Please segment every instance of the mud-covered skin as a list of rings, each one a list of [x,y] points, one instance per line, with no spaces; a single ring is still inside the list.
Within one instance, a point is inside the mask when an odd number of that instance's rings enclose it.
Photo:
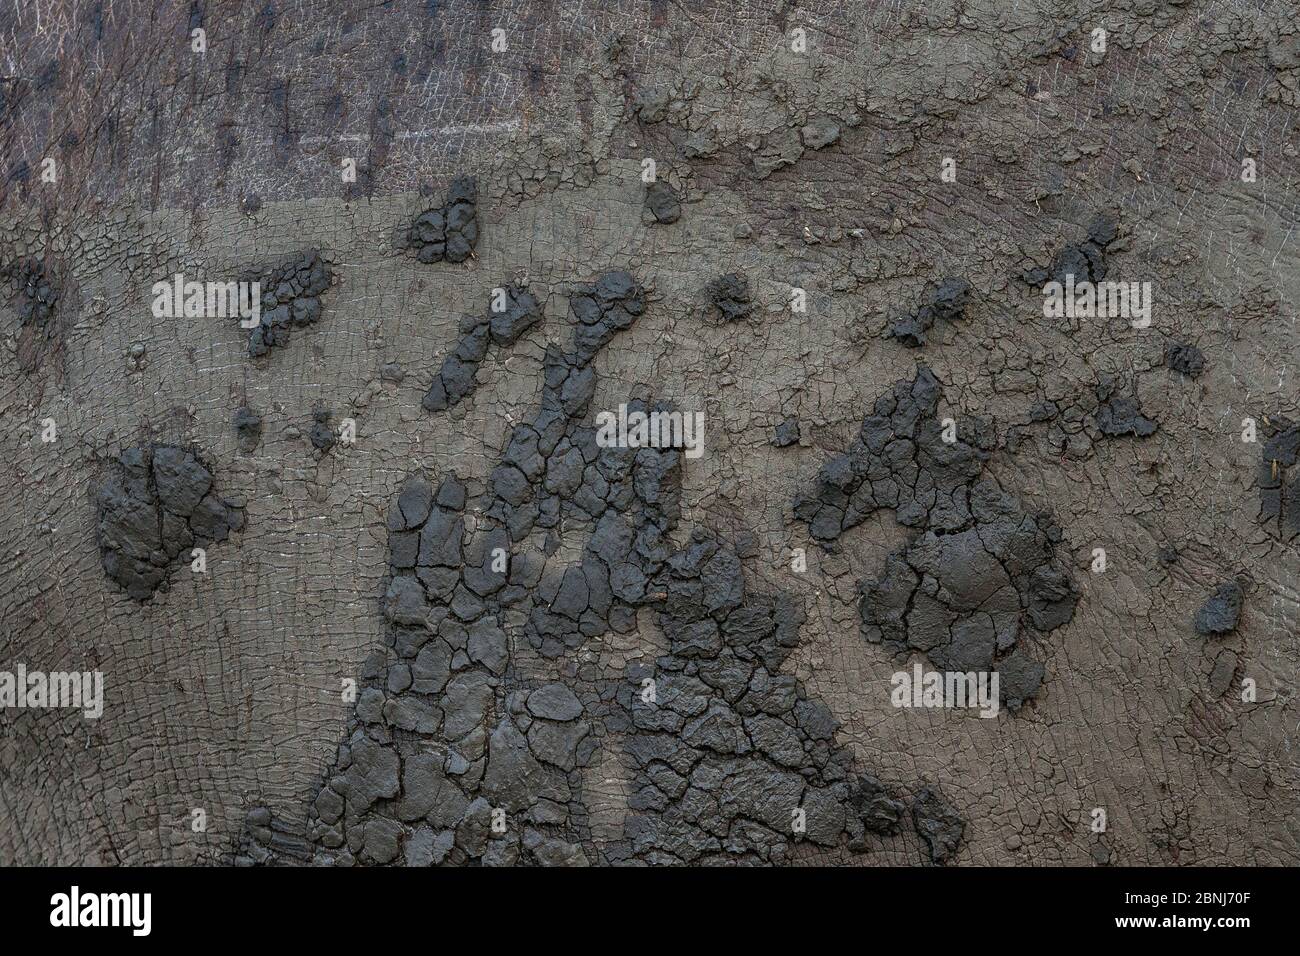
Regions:
[[[740,557],[747,594],[787,596],[808,617],[781,668],[837,718],[836,739],[904,805],[901,826],[864,853],[794,841],[789,862],[927,864],[930,848],[907,817],[924,779],[967,824],[951,864],[1296,864],[1297,549],[1281,520],[1297,469],[1262,461],[1272,422],[1300,420],[1293,377],[1300,275],[1294,159],[1299,78],[1293,6],[936,3],[690,4],[690,8],[401,2],[383,8],[206,3],[192,15],[208,31],[207,55],[189,49],[191,13],[117,0],[101,10],[42,4],[40,18],[0,11],[6,63],[0,74],[0,263],[35,257],[62,279],[55,334],[34,363],[15,295],[0,296],[0,456],[9,493],[0,500],[0,631],[14,658],[98,665],[106,674],[104,718],[94,723],[32,710],[0,721],[0,858],[6,862],[217,862],[228,859],[254,806],[258,831],[314,855],[302,825],[354,707],[341,693],[383,638],[388,506],[410,475],[459,476],[479,501],[515,427],[534,413],[548,341],[570,342],[567,291],[612,269],[632,272],[647,291],[647,313],[597,356],[596,409],[641,395],[707,413],[707,453],[682,469],[679,551],[701,527]],[[878,580],[909,532],[881,510],[825,553],[790,509],[827,459],[853,442],[865,410],[896,381],[913,379],[918,353],[945,384],[941,416],[993,418],[1006,438],[984,470],[1034,515],[1051,512],[1080,597],[1070,622],[1030,646],[1048,674],[1035,701],[1013,718],[893,708],[888,698],[896,656],[861,639],[857,582]],[[247,499],[247,529],[210,549],[207,575],[179,568],[147,604],[135,603],[102,572],[92,489],[121,451],[151,442],[200,449],[223,493]],[[337,271],[322,321],[256,362],[236,321],[152,319],[149,285],[173,275],[229,276],[316,247]],[[1044,319],[1041,290],[1020,277],[1085,239],[1101,213],[1118,225],[1104,252],[1108,280],[1153,282],[1153,325]],[[464,315],[483,315],[492,288],[526,281],[544,300],[544,319],[508,349],[488,349],[473,393],[441,414],[419,408]],[[612,630],[573,653],[545,659],[520,637],[510,660],[539,684],[572,682],[582,668],[612,682],[668,651],[648,608],[631,634]],[[479,243],[464,263],[425,265],[393,242],[463,174],[478,178]],[[944,275],[972,282],[970,319],[934,328],[922,354],[881,338]],[[611,747],[584,771],[593,843],[620,839],[633,780]],[[1148,437],[1102,435],[1095,388],[1109,374],[1159,428]],[[1220,582],[1250,581],[1237,630],[1206,640],[1192,620]],[[744,322],[717,322],[702,290],[731,272],[747,276],[755,310]],[[358,422],[357,445],[320,455],[305,435],[317,404]],[[688,201],[677,223],[646,222],[644,159]],[[1163,365],[1169,343],[1195,343],[1206,365],[1194,379]],[[244,452],[231,415],[245,405],[263,418],[261,443]],[[798,419],[799,444],[770,446],[776,426]],[[583,532],[556,552],[563,568],[582,561]],[[1086,830],[1095,807],[1109,812],[1104,844]],[[40,179],[45,156],[58,160],[58,184]],[[491,28],[507,29],[507,51],[491,52]],[[1106,53],[1091,51],[1090,31],[1107,28]],[[791,288],[807,290],[807,312],[791,311]],[[58,441],[39,441],[45,418],[58,422]],[[793,29],[806,30],[807,53],[789,49]],[[357,183],[340,179],[342,160],[356,160]],[[440,849],[421,835],[414,859]]]
[[[542,318],[542,310],[536,298],[528,290],[513,286],[503,290],[502,308],[486,317],[466,316],[461,323],[461,338],[444,361],[421,403],[426,412],[440,412],[454,406],[472,392],[477,384],[477,372],[487,353],[489,344],[504,347],[511,345]]]
[[[677,191],[669,182],[657,181],[646,187],[645,205],[647,210],[656,222],[664,224],[670,224],[675,222],[680,218],[682,211],[680,197]]]
[[[971,285],[963,278],[951,277],[945,279],[934,288],[928,291],[928,301],[913,313],[899,318],[886,332],[887,337],[897,339],[905,345],[914,348],[924,345],[927,340],[927,334],[938,320],[957,321],[963,318]]]
[[[864,638],[900,653],[921,650],[940,671],[999,671],[1001,697],[1013,711],[1037,694],[1044,668],[1016,646],[1026,628],[1044,635],[1071,621],[1078,590],[1055,552],[1063,535],[1048,516],[1032,517],[993,480],[983,478],[984,466],[995,443],[991,422],[976,419],[968,423],[969,443],[955,434],[945,441],[943,423],[935,416],[943,391],[931,371],[922,366],[912,381],[901,381],[876,401],[850,448],[821,467],[812,491],[794,500],[794,515],[808,523],[810,535],[830,549],[842,535],[882,508],[892,510],[899,524],[917,531],[905,547],[889,555],[881,578],[861,585],[860,611]]]
[[[729,323],[748,318],[754,312],[748,278],[738,273],[728,273],[711,282],[706,289],[706,295],[711,308],[717,319],[724,323]]]
[[[45,265],[36,259],[25,259],[16,262],[12,262],[0,268],[0,281],[10,284],[21,298],[18,314],[19,324],[24,327],[34,326],[43,331],[47,330],[59,299],[58,281],[47,275]]]
[[[477,204],[478,194],[477,183],[473,177],[458,177],[449,185],[446,202],[440,207],[423,212],[411,225],[407,234],[407,247],[415,251],[416,257],[421,263],[428,264],[444,261],[458,264],[471,256],[478,240]]]
[[[1103,214],[1094,218],[1089,224],[1086,237],[1080,242],[1065,245],[1057,252],[1048,267],[1032,267],[1023,273],[1024,280],[1034,286],[1039,287],[1048,282],[1057,282],[1064,285],[1071,276],[1076,284],[1101,282],[1107,277],[1106,248],[1118,238],[1117,224],[1113,218]]]
[[[1183,375],[1195,378],[1203,372],[1205,364],[1204,354],[1196,346],[1185,343],[1176,343],[1168,346],[1165,351],[1165,364],[1171,369]]]
[[[698,528],[681,551],[670,543],[680,514],[682,452],[672,449],[600,447],[586,419],[596,382],[592,359],[645,311],[644,295],[632,275],[614,271],[571,295],[574,349],[548,348],[540,406],[532,420],[516,427],[484,500],[472,501],[454,473],[435,486],[418,474],[404,483],[388,510],[390,580],[383,600],[387,649],[366,662],[345,740],[305,819],[312,863],[423,865],[773,863],[785,862],[795,842],[866,850],[865,833],[893,833],[901,807],[870,774],[854,781],[852,753],[835,742],[836,719],[781,667],[798,642],[805,614],[787,598],[750,595],[738,555]],[[510,647],[521,637],[545,659],[567,659],[610,631],[633,633],[640,608],[652,609],[668,647],[654,662],[629,665],[622,681],[582,668],[563,681],[539,682],[515,664]],[[292,826],[255,806],[233,860],[243,865],[306,862],[306,841]],[[608,840],[592,832],[588,772],[606,758],[626,765],[632,786],[620,832]],[[945,831],[931,858],[940,863],[958,848],[962,827],[951,833],[952,811],[945,810]],[[563,565],[558,534],[589,533],[578,562]],[[918,832],[936,846],[925,812],[916,816]]]
[[[105,574],[133,599],[142,602],[151,599],[158,588],[165,585],[175,564],[188,562],[193,548],[203,548],[226,540],[230,531],[243,528],[242,504],[219,496],[212,472],[190,451],[170,446],[137,447],[124,452],[95,493],[98,537]]]
[[[266,355],[272,348],[285,346],[290,342],[292,329],[310,326],[317,322],[322,312],[322,297],[331,285],[333,274],[331,266],[322,259],[318,251],[311,251],[293,257],[256,277],[262,291],[260,321],[249,333],[249,355],[254,358]]]

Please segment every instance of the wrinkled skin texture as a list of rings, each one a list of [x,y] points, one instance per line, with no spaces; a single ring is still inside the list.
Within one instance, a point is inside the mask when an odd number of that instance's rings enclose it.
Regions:
[[[0,11],[0,454],[9,491],[0,502],[0,664],[103,670],[105,716],[5,710],[0,730],[0,863],[328,862],[460,863],[745,862],[889,864],[1293,864],[1300,861],[1295,687],[1300,629],[1300,470],[1293,442],[1300,252],[1295,235],[1300,42],[1295,5],[1025,3],[570,5],[399,3],[372,13],[321,4],[201,5],[178,11],[109,1]],[[652,596],[625,629],[509,634],[503,661],[487,642],[471,665],[503,683],[457,694],[482,703],[503,754],[537,758],[520,708],[549,731],[535,745],[554,759],[525,807],[480,784],[445,793],[433,756],[447,728],[380,730],[408,737],[387,755],[354,738],[365,693],[410,694],[390,679],[390,509],[411,477],[464,480],[468,508],[488,504],[515,427],[543,408],[549,349],[577,343],[592,374],[582,420],[640,395],[707,416],[705,454],[641,489],[672,511],[665,554],[687,553],[698,532],[736,556],[747,601],[786,602],[796,611],[762,666],[803,693],[803,720],[751,728],[736,698],[733,750],[764,740],[767,756],[718,752],[731,702],[693,730],[636,725],[641,680],[728,650],[678,646]],[[937,416],[995,423],[982,475],[1061,536],[1053,555],[1079,593],[1068,621],[1021,638],[1046,677],[1015,716],[891,707],[888,677],[925,654],[863,638],[860,595],[920,531],[881,507],[824,547],[792,505],[853,441],[875,403],[922,362],[943,386]],[[103,573],[95,498],[123,451],[158,446],[191,449],[242,511],[244,528],[210,549],[206,574],[173,566],[168,585],[141,604]],[[260,356],[233,319],[152,319],[149,286],[174,274],[234,278],[315,249],[333,272],[318,315]],[[472,318],[489,316],[492,289],[527,285],[543,316],[487,350],[463,399],[431,413],[420,402]],[[1044,320],[1036,280],[1065,271],[1154,284],[1152,328],[1104,319]],[[472,255],[421,263],[409,230],[465,174],[477,180]],[[628,270],[645,291],[645,312],[610,336],[577,340],[573,297],[610,270]],[[341,847],[324,846],[322,785],[357,762],[374,797]],[[915,349],[885,335],[950,276],[970,283],[959,317],[942,314]],[[711,754],[695,788],[725,805],[716,811],[678,783],[643,737]],[[1196,613],[1229,580],[1243,589],[1232,630],[1198,635]],[[645,157],[679,197],[680,216],[667,223],[646,207]],[[559,571],[581,564],[593,528],[578,518],[560,528]],[[711,283],[743,276],[752,308],[720,316]],[[1165,363],[1169,346],[1195,346],[1204,360],[1195,377]],[[777,774],[793,738],[811,761],[800,783]],[[406,777],[456,820],[434,822],[407,798]],[[687,603],[685,619],[725,621],[737,610]],[[780,826],[807,789],[807,833]],[[312,441],[352,419],[356,443]],[[262,419],[260,437],[231,423],[245,406]],[[490,809],[509,801],[507,834],[493,835]],[[780,448],[770,438],[792,416],[799,438]],[[1107,52],[1091,51],[1090,30],[1105,19]],[[190,51],[191,28],[207,29],[207,53]],[[1107,832],[1089,832],[1094,807],[1107,809]],[[759,792],[777,803],[724,812]],[[56,159],[57,183],[41,181],[43,158]],[[807,291],[807,311],[790,310],[793,287]],[[792,548],[806,550],[807,571],[791,571]]]

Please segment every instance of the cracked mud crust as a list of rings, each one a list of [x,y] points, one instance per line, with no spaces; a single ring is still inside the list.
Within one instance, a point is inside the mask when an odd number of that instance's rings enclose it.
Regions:
[[[51,707],[0,710],[0,864],[479,865],[1294,865],[1300,861],[1297,664],[1300,659],[1300,230],[1300,36],[1293,4],[705,3],[659,6],[400,1],[378,12],[337,3],[195,4],[165,11],[130,1],[0,13],[0,462],[0,667],[96,669],[105,676],[102,718]],[[154,317],[152,285],[258,281],[260,315],[250,328],[230,314]],[[1087,308],[1052,317],[1043,290],[1051,284],[1150,283],[1150,323]],[[601,415],[701,427],[696,445],[602,438]],[[944,674],[997,677],[991,711],[951,703]],[[938,673],[938,700],[891,693],[897,677]]]

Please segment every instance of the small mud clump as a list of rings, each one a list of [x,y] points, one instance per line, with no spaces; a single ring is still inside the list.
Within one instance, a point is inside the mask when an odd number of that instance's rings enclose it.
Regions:
[[[963,838],[965,822],[937,788],[927,786],[920,791],[912,803],[911,810],[915,827],[927,843],[932,862],[940,865],[956,852]]]
[[[171,565],[189,560],[191,549],[226,540],[230,531],[243,528],[242,505],[216,494],[212,473],[193,453],[174,446],[136,447],[123,452],[111,473],[96,492],[98,538],[104,572],[136,601],[145,602],[166,582]]]
[[[447,356],[421,403],[426,412],[440,412],[453,407],[473,392],[477,385],[477,373],[491,343],[501,347],[511,345],[543,317],[542,308],[532,293],[520,287],[511,287],[505,290],[504,309],[484,317],[466,317],[460,324],[461,337],[452,353]]]
[[[802,127],[800,131],[800,136],[804,146],[809,149],[819,150],[840,141],[841,131],[839,124],[829,117],[818,117]]]
[[[657,222],[663,224],[670,224],[675,222],[680,218],[681,210],[680,196],[675,188],[666,182],[659,180],[649,185],[646,190],[645,201],[645,207]]]
[[[800,425],[797,418],[791,417],[785,419],[777,425],[770,443],[776,447],[787,447],[798,443],[801,436]]]
[[[967,280],[957,277],[948,277],[930,291],[929,300],[914,313],[896,319],[886,333],[886,337],[898,339],[907,347],[919,347],[926,344],[928,332],[939,319],[951,322],[963,318],[971,286]]]
[[[1136,396],[1116,396],[1117,385],[1112,381],[1104,381],[1095,389],[1100,404],[1094,415],[1096,425],[1102,434],[1112,437],[1131,435],[1139,437],[1147,437],[1156,432],[1158,423],[1142,414],[1141,404]]]
[[[416,218],[408,230],[407,245],[416,251],[416,257],[421,263],[430,264],[445,260],[454,263],[462,262],[470,257],[477,243],[479,233],[476,208],[478,193],[476,179],[462,175],[454,180],[448,190],[446,203],[439,208],[426,211]]]
[[[237,434],[237,439],[241,449],[247,452],[255,449],[260,442],[263,429],[263,421],[261,417],[246,406],[237,410],[231,419]]]
[[[614,271],[602,275],[595,283],[578,287],[570,298],[570,311],[578,323],[574,336],[574,350],[571,361],[584,367],[617,333],[630,327],[645,310],[646,300],[644,291],[631,274],[625,271]]]
[[[749,317],[753,309],[748,279],[737,273],[730,273],[720,277],[709,284],[706,289],[707,299],[719,318],[726,323],[737,321]]]
[[[312,445],[323,453],[328,453],[337,442],[338,438],[337,432],[331,422],[332,414],[330,410],[321,408],[313,411],[313,424],[309,432],[309,438]]]
[[[250,332],[249,355],[256,358],[265,355],[274,347],[288,345],[292,328],[302,328],[315,324],[321,316],[322,308],[321,298],[330,286],[333,276],[331,266],[315,251],[303,253],[253,279],[262,283],[261,322]]]
[[[1194,378],[1199,376],[1204,369],[1204,356],[1200,349],[1193,345],[1187,344],[1170,344],[1166,349],[1164,356],[1165,365],[1171,369],[1185,376]]]
[[[896,832],[904,815],[908,809],[905,803],[898,799],[873,775],[865,774],[859,777],[850,797],[850,803],[861,820],[866,831],[882,835]]]
[[[1229,634],[1236,629],[1239,620],[1245,593],[1237,582],[1226,582],[1217,587],[1214,594],[1205,602],[1195,615],[1194,625],[1198,633],[1205,636]]]
[[[1095,218],[1089,226],[1087,237],[1079,243],[1067,246],[1056,254],[1049,268],[1038,267],[1026,271],[1022,278],[1030,284],[1039,287],[1051,281],[1066,283],[1067,277],[1072,275],[1076,284],[1101,281],[1108,274],[1104,251],[1118,236],[1117,224],[1111,217],[1103,215]]]

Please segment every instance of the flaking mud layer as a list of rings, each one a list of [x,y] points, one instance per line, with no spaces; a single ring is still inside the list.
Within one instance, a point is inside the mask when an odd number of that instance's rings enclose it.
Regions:
[[[385,650],[370,659],[337,761],[315,797],[304,837],[255,808],[235,861],[434,864],[771,863],[786,861],[794,842],[865,848],[865,833],[893,833],[900,814],[873,776],[855,780],[853,757],[835,741],[836,719],[781,667],[798,640],[804,614],[788,597],[749,594],[739,557],[700,528],[680,550],[671,541],[680,521],[681,451],[600,447],[586,418],[596,384],[595,354],[645,313],[644,294],[630,274],[614,271],[570,296],[575,343],[569,352],[548,346],[539,411],[515,430],[483,500],[469,502],[465,485],[453,473],[434,485],[420,475],[405,482],[388,511],[390,577],[383,604],[388,630]],[[614,675],[583,669],[561,681],[539,682],[510,652],[525,641],[545,659],[564,659],[611,631],[632,633],[640,608],[652,609],[668,653]],[[607,757],[626,766],[631,788],[620,840],[596,840],[586,795],[589,773]],[[963,821],[928,788],[912,811],[936,863],[957,850]],[[576,561],[566,564],[560,551],[560,528],[567,537],[584,527],[589,535]]]

